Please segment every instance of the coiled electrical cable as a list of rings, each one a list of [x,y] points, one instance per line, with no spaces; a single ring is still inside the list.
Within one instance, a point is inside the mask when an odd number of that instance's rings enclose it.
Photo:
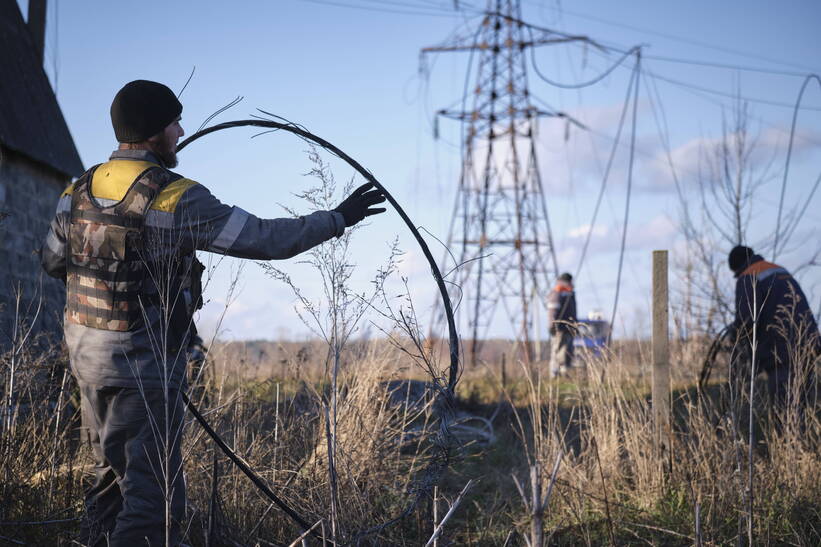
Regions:
[[[308,142],[315,144],[348,163],[363,177],[383,192],[387,200],[400,216],[415,238],[428,262],[435,281],[438,286],[448,325],[450,362],[446,387],[442,391],[446,408],[452,409],[456,386],[459,376],[459,348],[454,316],[452,307],[444,280],[427,244],[404,210],[383,185],[364,167],[340,149],[326,140],[308,131],[300,125],[290,122],[268,112],[260,110],[264,114],[278,119],[282,121],[261,118],[240,120],[221,123],[199,130],[178,145],[177,150],[179,152],[193,142],[211,133],[237,127],[256,127],[265,129],[265,133],[279,130],[291,133]],[[255,485],[264,495],[279,507],[305,531],[310,530],[310,525],[272,491],[253,469],[230,449],[183,392],[183,399],[191,412],[203,428],[229,458]],[[448,419],[444,419],[441,429],[447,437]],[[310,531],[317,538],[317,531]]]

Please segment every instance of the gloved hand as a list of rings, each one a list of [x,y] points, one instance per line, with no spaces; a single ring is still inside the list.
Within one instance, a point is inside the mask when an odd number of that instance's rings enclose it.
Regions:
[[[385,212],[386,208],[369,208],[373,205],[384,202],[386,199],[382,191],[377,189],[373,183],[366,183],[358,188],[338,206],[333,210],[342,214],[345,220],[346,227],[352,226],[363,220],[365,217]]]

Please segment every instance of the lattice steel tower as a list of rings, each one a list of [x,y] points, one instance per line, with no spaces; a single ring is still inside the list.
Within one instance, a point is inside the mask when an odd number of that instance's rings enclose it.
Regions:
[[[464,328],[467,315],[467,333],[471,338],[471,359],[474,363],[481,344],[500,306],[504,308],[515,338],[523,344],[525,360],[531,360],[535,308],[543,303],[549,279],[557,275],[557,265],[534,140],[539,117],[564,115],[557,112],[544,111],[533,105],[528,87],[525,52],[531,47],[583,39],[532,28],[521,20],[519,0],[489,0],[487,10],[479,28],[465,37],[422,50],[423,54],[432,52],[471,51],[478,55],[475,84],[463,99],[461,110],[440,110],[437,115],[462,121],[462,164],[458,191],[448,239],[448,247],[461,265],[454,280],[461,294],[459,321]],[[460,296],[452,294],[454,302]]]

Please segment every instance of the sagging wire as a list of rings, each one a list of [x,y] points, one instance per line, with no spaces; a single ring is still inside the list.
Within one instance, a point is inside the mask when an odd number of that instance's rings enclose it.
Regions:
[[[821,174],[819,174],[800,211],[791,224],[791,226],[787,226],[783,246],[786,246],[797,228],[799,221],[802,219],[813,200],[814,196],[821,185]]]
[[[431,268],[431,272],[440,292],[448,325],[450,363],[448,372],[447,385],[440,392],[444,402],[439,434],[445,441],[450,439],[449,425],[452,418],[456,384],[459,378],[459,345],[452,306],[443,277],[425,241],[402,207],[380,182],[358,162],[330,142],[310,132],[302,126],[271,113],[258,109],[260,113],[275,119],[266,119],[256,115],[254,119],[239,120],[221,123],[198,131],[180,143],[177,148],[178,152],[193,142],[213,132],[239,127],[258,127],[266,130],[263,132],[280,131],[289,132],[309,143],[319,146],[347,163],[369,182],[382,191],[387,200],[400,216],[414,236]],[[277,497],[265,483],[265,481],[237,456],[208,424],[189,399],[183,394],[184,400],[199,422],[221,449],[266,496],[277,505],[305,531],[310,531],[310,525],[283,501]],[[424,492],[420,489],[416,494],[415,500],[396,517],[385,523],[354,535],[355,541],[359,541],[364,536],[379,532],[388,526],[397,522],[409,514],[417,504]],[[434,462],[434,471],[443,471],[449,463],[449,454],[445,448],[443,460]],[[313,530],[312,534],[319,538],[318,533]]]
[[[608,161],[605,168],[601,186],[597,198],[591,222],[581,253],[578,265],[576,271],[576,278],[580,274],[587,252],[591,240],[597,217],[604,194],[619,143],[632,93],[636,78],[637,70],[634,70],[629,83],[619,122],[617,131]]]
[[[641,49],[636,54],[636,64],[634,70],[637,74],[634,93],[630,151],[629,158],[625,210],[620,251],[618,271],[617,272],[616,289],[611,320],[611,328],[608,334],[608,344],[611,340],[615,322],[620,290],[621,281],[625,251],[627,231],[629,220],[634,161],[638,99],[641,70]]]
[[[659,36],[667,39],[716,51],[720,51],[748,58],[786,66],[790,66],[804,70],[818,70],[809,66],[772,58],[751,54],[742,50],[739,50],[666,33],[650,29],[613,21],[608,19],[579,12],[570,11],[558,1],[556,6],[543,5],[539,6],[553,11],[557,11],[564,15],[598,22],[606,25],[652,35]],[[744,67],[731,66],[734,68],[739,69],[744,69]],[[529,2],[525,0],[528,3],[535,4],[535,2]]]
[[[539,68],[536,61],[535,48],[531,48],[531,64],[536,74],[544,81],[552,86],[564,89],[580,89],[585,87],[589,87],[598,83],[607,77],[629,57],[635,54],[640,50],[641,46],[635,46],[632,48],[623,52],[622,56],[603,72],[591,79],[586,81],[569,84],[555,81],[545,76]],[[533,28],[527,27],[531,36],[531,42],[533,39]]]
[[[587,251],[603,196],[620,138],[631,93],[635,82],[633,133],[631,148],[630,179],[628,183],[628,201],[625,216],[629,215],[629,186],[632,179],[632,170],[633,152],[635,145],[635,114],[638,91],[638,76],[642,46],[635,46],[627,50],[619,50],[601,45],[586,36],[569,35],[529,24],[519,20],[513,21],[526,27],[529,33],[531,42],[535,42],[534,29],[555,34],[568,41],[579,42],[591,45],[600,50],[612,50],[621,52],[622,56],[615,61],[612,65],[590,80],[570,84],[555,81],[543,74],[536,61],[535,48],[531,48],[531,64],[537,76],[550,85],[564,89],[579,89],[592,86],[602,81],[608,76],[628,58],[632,55],[636,55],[636,65],[628,85],[627,95],[622,112],[616,137],[605,171],[591,222],[576,271],[576,277],[580,273]],[[619,262],[619,273],[623,261],[624,241]],[[618,284],[614,305],[614,321],[618,298]],[[626,225],[623,232],[626,233]]]
[[[773,249],[773,261],[777,258],[782,214],[786,188],[787,181],[791,160],[798,114],[803,96],[809,83],[814,79],[821,86],[821,78],[815,74],[808,74],[804,80],[801,87],[796,101],[794,107],[788,148],[780,195]],[[785,238],[783,245],[786,245],[787,239]]]

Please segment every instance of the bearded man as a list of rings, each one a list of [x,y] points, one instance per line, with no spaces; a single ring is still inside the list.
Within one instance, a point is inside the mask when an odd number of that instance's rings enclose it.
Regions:
[[[177,165],[176,144],[184,134],[181,122],[182,105],[168,86],[140,79],[126,84],[116,95],[109,110],[118,146],[107,162],[92,167],[62,194],[42,251],[42,265],[49,275],[65,280],[67,292],[64,331],[72,372],[80,388],[82,421],[94,454],[96,479],[85,495],[86,515],[81,528],[81,541],[87,545],[177,545],[181,540],[180,526],[185,514],[185,486],[180,448],[184,411],[180,392],[185,389],[187,350],[192,334],[192,315],[198,304],[195,251],[207,251],[229,256],[260,260],[290,258],[333,237],[340,237],[346,228],[386,209],[370,207],[385,200],[384,194],[367,184],[358,189],[333,211],[320,211],[298,218],[264,219],[220,202],[205,186],[169,170]]]

